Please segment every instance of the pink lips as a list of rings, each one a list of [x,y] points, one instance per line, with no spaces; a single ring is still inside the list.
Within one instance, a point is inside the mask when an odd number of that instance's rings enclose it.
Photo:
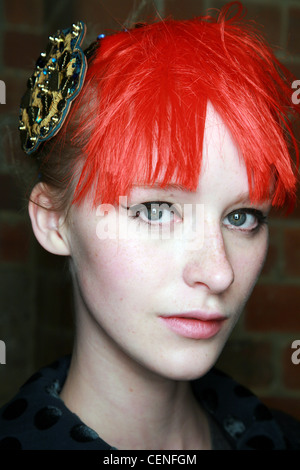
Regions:
[[[221,329],[226,318],[220,314],[214,313],[209,314],[209,313],[197,311],[189,312],[174,314],[159,317],[168,327],[176,333],[182,336],[193,339],[207,339],[216,335]]]

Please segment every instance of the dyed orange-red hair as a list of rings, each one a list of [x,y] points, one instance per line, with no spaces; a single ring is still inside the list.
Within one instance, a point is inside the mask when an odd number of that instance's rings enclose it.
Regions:
[[[290,126],[291,114],[299,115],[299,110],[292,102],[291,75],[278,61],[253,24],[245,19],[240,4],[236,14],[229,16],[230,5],[220,11],[216,17],[208,16],[182,21],[169,19],[111,35],[101,40],[90,62],[81,98],[72,110],[70,119],[81,108],[79,123],[71,140],[83,148],[82,170],[76,188],[73,202],[78,203],[93,189],[95,203],[116,203],[119,196],[128,194],[133,184],[151,184],[158,182],[163,186],[173,182],[192,191],[196,190],[201,169],[202,148],[207,104],[209,100],[227,125],[240,149],[247,168],[251,200],[256,201],[269,198],[271,183],[275,180],[275,187],[272,196],[273,205],[292,207],[295,202],[297,170],[290,155],[292,149],[298,163],[297,143]]]

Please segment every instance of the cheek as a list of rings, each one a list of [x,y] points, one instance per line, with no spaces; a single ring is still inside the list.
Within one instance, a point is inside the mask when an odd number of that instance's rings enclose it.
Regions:
[[[235,283],[247,297],[251,292],[257,280],[263,266],[267,252],[268,242],[268,234],[266,229],[263,233],[259,234],[258,238],[251,243],[247,243],[241,245],[237,244],[232,252],[231,258],[235,276]]]
[[[119,300],[145,298],[148,292],[154,289],[159,277],[159,266],[144,247],[126,242],[122,243],[114,240],[100,240],[96,239],[84,252],[84,259],[79,260],[77,269],[80,280],[84,290],[88,290],[89,295],[96,297],[118,302]]]

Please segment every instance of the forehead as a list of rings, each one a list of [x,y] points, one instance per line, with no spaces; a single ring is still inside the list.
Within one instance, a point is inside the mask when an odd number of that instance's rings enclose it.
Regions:
[[[207,104],[203,143],[203,157],[208,157],[210,153],[216,154],[215,158],[229,158],[231,153],[233,154],[243,161],[242,154],[238,145],[235,141],[228,127],[223,120],[220,115],[213,106],[209,100]]]
[[[208,102],[203,142],[203,151],[202,168],[199,177],[198,187],[201,188],[204,180],[210,183],[210,187],[218,191],[219,186],[242,193],[247,193],[249,189],[247,169],[239,147],[233,138],[231,133],[227,126],[210,102]]]
[[[200,174],[194,167],[193,172],[196,179],[196,184],[193,189],[181,184],[177,182],[178,173],[175,173],[165,186],[163,184],[163,179],[168,169],[166,164],[160,168],[160,173],[156,181],[151,184],[145,181],[135,181],[131,191],[132,196],[145,195],[144,191],[146,188],[149,197],[172,196],[181,198],[184,193],[187,198],[193,200],[194,196],[203,198],[206,202],[214,200],[216,196],[219,200],[220,198],[227,199],[227,196],[231,198],[237,198],[241,200],[249,201],[249,190],[247,170],[239,148],[225,123],[210,102],[208,102],[207,109],[203,142],[203,146],[201,159],[202,161]],[[200,159],[200,155],[193,155],[192,158]],[[157,162],[155,158],[151,163],[155,166]]]

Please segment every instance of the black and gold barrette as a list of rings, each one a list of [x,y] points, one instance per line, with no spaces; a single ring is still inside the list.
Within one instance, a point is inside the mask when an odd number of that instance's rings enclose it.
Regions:
[[[79,21],[70,28],[59,31],[53,36],[49,36],[49,41],[45,51],[38,58],[34,72],[27,82],[27,89],[21,101],[19,128],[21,137],[21,144],[25,153],[29,155],[36,151],[41,143],[53,137],[60,129],[67,115],[71,105],[83,86],[87,67],[86,55],[80,47],[84,38],[86,28],[83,22]]]

